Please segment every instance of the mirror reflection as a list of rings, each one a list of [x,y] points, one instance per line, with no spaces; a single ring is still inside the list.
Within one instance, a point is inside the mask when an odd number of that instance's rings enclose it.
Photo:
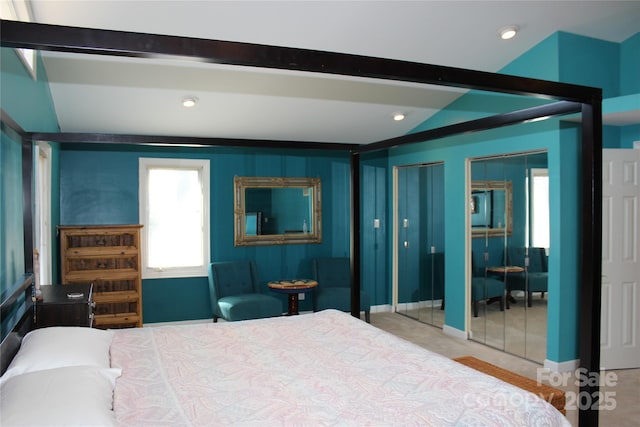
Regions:
[[[472,186],[470,200],[470,215],[473,237],[482,237],[486,235],[493,236],[498,236],[503,235],[506,230],[507,235],[511,235],[512,231],[512,181],[492,181],[478,180],[472,182]]]
[[[422,322],[443,328],[445,299],[444,288],[445,279],[444,272],[445,248],[444,228],[445,223],[444,202],[444,162],[398,167],[395,175],[397,194],[395,215],[397,219],[396,230],[398,252],[396,291],[397,299],[395,303],[397,312]]]
[[[321,243],[321,231],[320,178],[246,177],[234,177],[234,233],[236,246],[305,243]]]
[[[547,327],[548,276],[549,232],[548,160],[546,151],[478,159],[471,161],[472,187],[469,192],[470,200],[468,209],[471,231],[473,237],[471,247],[472,274],[471,283],[471,302],[469,310],[472,339],[501,350],[540,363],[546,359]]]

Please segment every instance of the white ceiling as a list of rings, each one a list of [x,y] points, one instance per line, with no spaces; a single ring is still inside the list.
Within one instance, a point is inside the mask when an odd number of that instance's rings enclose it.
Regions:
[[[616,42],[623,41],[640,30],[640,1],[300,1],[159,1],[145,0],[77,1],[31,0],[34,22],[268,44],[374,56],[495,72],[550,35],[559,30]],[[402,83],[195,63],[175,60],[149,60],[46,53],[44,60],[62,132],[94,132],[361,143],[372,142],[404,134],[460,95],[461,91]],[[513,23],[522,29],[513,41],[501,41],[497,34],[499,29]],[[179,102],[186,94],[199,97],[196,108],[184,109]],[[393,122],[392,113],[405,112],[408,118],[402,122]]]

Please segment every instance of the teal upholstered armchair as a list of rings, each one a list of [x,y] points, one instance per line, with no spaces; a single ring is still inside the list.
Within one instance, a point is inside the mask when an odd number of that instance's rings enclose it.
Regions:
[[[314,289],[313,296],[313,310],[317,311],[331,308],[347,312],[351,311],[350,303],[351,299],[351,283],[350,258],[319,258],[312,260],[312,274],[314,279],[318,282],[318,286]],[[360,308],[365,314],[365,320],[370,324],[370,298],[366,293],[360,292]]]
[[[219,318],[229,321],[235,321],[280,316],[283,312],[283,305],[280,299],[274,296],[261,293],[258,280],[257,268],[253,261],[233,261],[229,262],[214,262],[209,265],[208,274],[212,313],[214,323]]]
[[[543,299],[544,293],[548,291],[548,273],[546,252],[544,248],[536,247],[532,247],[528,248],[528,260],[525,259],[525,247],[509,247],[507,250],[507,262],[509,265],[525,267],[525,273],[513,274],[509,274],[507,278],[507,283],[509,291],[516,290],[520,290],[525,291],[527,298],[527,305],[531,308],[533,292],[540,292]]]

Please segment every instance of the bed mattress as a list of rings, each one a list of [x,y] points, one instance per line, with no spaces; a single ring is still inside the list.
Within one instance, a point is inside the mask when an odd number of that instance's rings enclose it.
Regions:
[[[313,314],[249,321],[117,330],[111,346],[111,366],[123,369],[114,390],[114,410],[118,424],[126,426],[295,425],[416,425],[549,426],[570,425],[554,407],[532,394],[399,338],[342,312],[328,310]]]

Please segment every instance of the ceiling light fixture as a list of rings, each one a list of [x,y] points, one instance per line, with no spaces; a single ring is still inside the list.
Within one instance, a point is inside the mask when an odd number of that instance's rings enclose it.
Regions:
[[[404,113],[398,112],[399,113],[394,113],[393,118],[394,121],[400,121],[404,120],[406,116]]]
[[[183,107],[187,108],[191,108],[195,106],[197,103],[199,98],[191,96],[190,97],[186,97],[182,99],[182,103]]]
[[[499,31],[500,38],[503,40],[507,40],[511,39],[515,37],[519,29],[517,26],[513,25],[512,26],[508,26],[503,28]]]

